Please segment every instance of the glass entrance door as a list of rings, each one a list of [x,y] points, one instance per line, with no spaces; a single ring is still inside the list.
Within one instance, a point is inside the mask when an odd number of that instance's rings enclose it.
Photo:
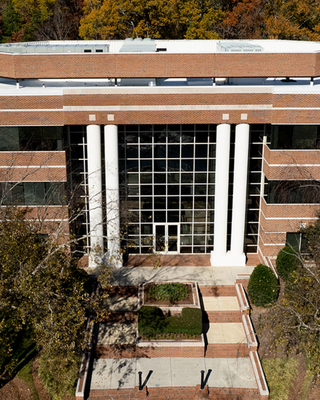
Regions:
[[[179,245],[179,224],[155,224],[154,248],[156,252],[165,253],[178,253]]]

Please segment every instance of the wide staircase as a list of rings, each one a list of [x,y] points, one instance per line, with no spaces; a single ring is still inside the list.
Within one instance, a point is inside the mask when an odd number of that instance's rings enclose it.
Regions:
[[[268,391],[257,353],[257,344],[248,313],[249,309],[242,284],[220,286],[212,285],[199,285],[200,301],[204,311],[204,351],[199,358],[199,353],[181,349],[177,356],[170,350],[162,349],[144,350],[136,346],[138,291],[137,287],[113,287],[106,306],[111,312],[107,321],[96,326],[96,341],[89,397],[90,400],[125,399],[149,398],[154,399],[195,399],[206,398],[218,400],[249,400],[268,399]],[[139,390],[139,371],[143,372],[143,390]],[[200,370],[205,371],[202,389],[200,385]]]

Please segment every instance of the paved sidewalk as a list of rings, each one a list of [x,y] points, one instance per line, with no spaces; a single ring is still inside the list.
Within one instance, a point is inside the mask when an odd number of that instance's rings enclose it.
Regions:
[[[172,387],[187,386],[194,387],[200,383],[201,377],[201,370],[205,370],[205,378],[209,387],[249,388],[256,389],[257,385],[249,358],[213,358],[209,359],[201,358],[146,358],[130,359],[125,358],[121,359],[98,359],[94,361],[91,384],[91,389],[108,389],[131,388],[139,385],[138,371],[142,371],[142,382],[149,387]]]
[[[246,273],[250,274],[255,267],[183,267],[160,267],[156,269],[152,267],[124,267],[112,270],[112,279],[111,284],[117,286],[136,286],[143,282],[174,282],[178,281],[182,282],[193,281],[197,281],[199,285],[234,285],[236,279],[236,275],[240,273]]]

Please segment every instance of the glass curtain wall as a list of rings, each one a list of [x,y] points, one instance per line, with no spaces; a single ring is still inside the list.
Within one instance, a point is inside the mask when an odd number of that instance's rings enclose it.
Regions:
[[[151,253],[156,245],[155,240],[156,230],[158,235],[160,231],[169,244],[163,250],[181,253],[209,253],[213,248],[214,202],[215,176],[216,125],[148,125],[132,126],[119,126],[119,147],[120,190],[122,202],[122,208],[130,212],[125,214],[128,219],[128,240],[131,245],[129,253]],[[178,241],[174,242],[175,235],[179,236]],[[170,239],[172,244],[170,248]]]

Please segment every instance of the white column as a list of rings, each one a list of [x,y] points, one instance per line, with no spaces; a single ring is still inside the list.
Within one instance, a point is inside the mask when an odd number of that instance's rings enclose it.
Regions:
[[[89,267],[93,267],[97,266],[97,259],[103,255],[103,223],[102,200],[102,193],[101,160],[100,129],[100,125],[87,125],[87,143],[88,165],[88,201],[90,225],[90,247],[91,247],[89,259]]]
[[[122,266],[122,259],[120,245],[120,224],[119,191],[118,146],[118,127],[115,125],[108,125],[104,127],[105,137],[104,136],[105,143],[105,163],[106,185],[106,201],[107,223],[108,247],[110,263],[118,267]]]
[[[246,257],[244,253],[244,243],[245,225],[246,209],[247,187],[248,165],[249,139],[249,124],[240,124],[236,126],[235,137],[235,153],[234,172],[233,195],[232,216],[231,245],[230,258],[231,256],[233,266],[246,266]]]
[[[222,266],[226,265],[225,258],[226,258],[227,240],[228,200],[229,176],[230,135],[230,124],[221,124],[217,126],[216,153],[215,189],[215,199],[214,222],[214,249],[211,253],[211,266]]]

